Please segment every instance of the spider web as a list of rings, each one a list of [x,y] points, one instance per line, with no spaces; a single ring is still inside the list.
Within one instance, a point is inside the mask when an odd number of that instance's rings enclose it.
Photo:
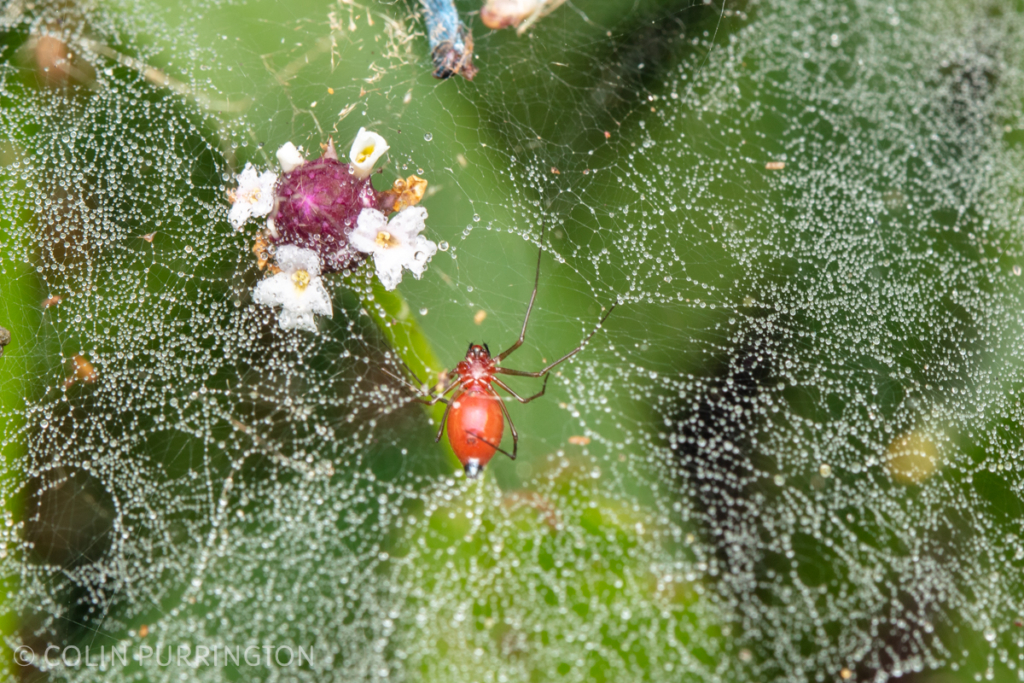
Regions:
[[[1012,3],[713,2],[564,4],[525,35],[484,31],[468,6],[460,7],[474,30],[477,78],[433,81],[422,19],[413,5],[293,2],[9,3],[4,7],[0,221],[0,323],[13,333],[0,361],[3,628],[8,678],[71,680],[758,681],[1019,679],[1024,648],[1021,633],[1021,287],[1021,19]],[[419,347],[390,348],[366,271],[327,279],[335,310],[316,335],[280,332],[273,311],[253,305],[255,222],[237,233],[226,223],[227,193],[245,162],[267,169],[286,140],[315,152],[332,135],[343,149],[361,125],[384,134],[392,148],[376,187],[413,173],[427,178],[428,237],[443,244],[422,280],[404,280],[402,321],[415,321],[443,367]],[[509,407],[521,438],[516,462],[497,456],[479,482],[466,481],[433,438],[436,427],[398,376],[405,362],[447,371],[474,341],[499,351],[517,339],[541,246],[540,290],[525,344],[507,363],[531,371],[577,346],[612,302],[620,304],[587,348],[553,374],[544,399]],[[98,667],[13,662],[17,647],[50,647],[104,648],[303,648],[314,656],[297,666],[135,662]],[[540,390],[538,380],[514,383],[524,395]]]

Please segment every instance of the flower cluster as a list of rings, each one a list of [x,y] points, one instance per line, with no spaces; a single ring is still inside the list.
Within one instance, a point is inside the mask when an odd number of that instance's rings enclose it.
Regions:
[[[257,234],[255,250],[262,268],[267,265],[274,275],[258,284],[253,296],[257,303],[284,309],[278,318],[281,328],[317,331],[313,315],[332,315],[331,301],[320,275],[348,271],[372,255],[378,278],[387,290],[396,289],[406,268],[419,279],[438,246],[420,234],[425,230],[426,210],[415,205],[422,199],[427,182],[415,176],[397,180],[389,191],[377,192],[369,178],[378,160],[390,149],[383,137],[364,128],[359,131],[350,150],[348,163],[340,162],[332,140],[324,148],[320,159],[306,160],[300,149],[289,142],[276,152],[283,173],[279,176],[271,171],[259,172],[249,163],[238,176],[238,186],[231,195],[232,205],[227,219],[238,230],[252,217],[268,216],[265,228]]]

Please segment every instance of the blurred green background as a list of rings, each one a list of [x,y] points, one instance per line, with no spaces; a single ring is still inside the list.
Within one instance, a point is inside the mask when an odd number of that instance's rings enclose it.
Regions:
[[[0,322],[14,337],[0,361],[4,610],[7,678],[27,680],[416,680],[459,681],[1010,680],[1020,676],[1021,634],[1020,361],[1021,8],[1015,3],[632,2],[565,3],[524,35],[484,30],[472,5],[458,5],[475,38],[476,79],[433,80],[421,8],[414,4],[330,2],[64,3],[9,3],[3,19]],[[382,133],[392,147],[375,187],[413,173],[427,178],[428,238],[444,244],[421,281],[407,277],[394,296],[374,287],[368,270],[327,279],[336,311],[316,335],[286,334],[248,296],[260,276],[250,250],[256,222],[235,233],[226,222],[227,194],[244,163],[274,169],[276,148],[290,140],[313,156],[331,136],[344,150],[360,126]],[[472,341],[497,351],[515,341],[530,294],[538,245],[544,246],[540,288],[526,344],[507,365],[531,371],[577,346],[612,302],[621,304],[585,351],[555,374],[542,401],[508,405],[521,437],[517,462],[497,456],[479,483],[466,482],[445,445],[432,442],[440,410],[424,411],[394,375],[403,361],[423,376],[454,367]],[[187,648],[185,661],[91,667],[18,659],[20,646],[38,654],[48,647]],[[318,655],[303,665],[194,666],[195,647],[310,646]],[[537,380],[511,382],[531,394]]]

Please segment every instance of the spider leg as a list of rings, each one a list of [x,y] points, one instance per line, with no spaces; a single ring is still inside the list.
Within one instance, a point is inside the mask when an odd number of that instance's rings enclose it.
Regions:
[[[552,369],[570,358],[582,350],[601,327],[611,313],[615,308],[617,304],[612,304],[599,321],[595,327],[586,338],[582,341],[580,345],[559,359],[550,364],[541,370],[536,372],[527,372],[501,367],[496,367],[492,372],[516,376],[532,377],[536,378],[544,376]]]
[[[448,415],[451,409],[451,404],[446,399],[445,403],[446,407],[442,416],[439,429],[435,438],[435,442],[439,442],[442,436]]]
[[[398,358],[407,371],[411,374],[418,384],[422,385],[424,384],[404,359],[398,356]],[[457,376],[457,372],[454,368],[445,373],[443,385],[447,386],[449,382]],[[447,389],[443,393],[447,393]]]
[[[382,367],[381,370],[384,374],[414,390],[421,398],[425,395],[422,387],[415,385],[406,378],[397,375],[393,373],[386,368]]]
[[[424,384],[420,379],[417,374],[399,354],[395,353],[394,355],[402,365],[405,369],[415,380],[418,385],[422,386]]]
[[[440,401],[447,403],[448,401],[443,397],[460,385],[457,383],[447,386],[440,394],[435,395],[431,392],[427,392],[420,386],[412,384],[408,379],[396,375],[385,368],[380,368],[384,373],[394,379],[404,384],[415,391],[418,395],[416,400],[428,405],[433,405]],[[402,360],[403,364],[413,377],[420,383],[420,380],[407,364]],[[450,371],[446,377],[446,381],[450,380],[454,371]]]
[[[538,290],[541,259],[544,250],[540,247],[538,254],[534,288],[529,302],[520,336],[518,340],[509,348],[497,356],[496,361],[500,363],[503,360],[522,345],[524,341],[527,327]]]
[[[510,454],[499,446],[484,438],[475,432],[467,432],[466,433],[494,448],[498,451],[506,455],[515,461],[516,456],[515,453]],[[514,439],[514,443],[518,441]],[[513,430],[512,430],[515,435],[514,428]],[[514,450],[515,452],[515,445]]]
[[[501,451],[509,456],[512,460],[516,459],[518,443],[518,434],[508,410],[503,401],[499,401],[500,406],[508,423],[513,440],[513,450],[511,454],[509,454],[505,451]]]
[[[550,375],[545,375],[541,391],[527,398],[523,398],[504,383],[496,378],[492,378],[492,382],[509,394],[515,399],[521,403],[525,404],[544,395],[547,383]]]
[[[523,398],[504,383],[496,378],[491,379],[495,384],[521,403],[525,404],[541,396],[545,393],[547,383],[549,376],[546,375],[540,392],[527,398]],[[513,451],[510,456],[513,461],[516,457],[518,444],[518,434],[516,430],[511,416],[503,401],[499,403],[508,423],[513,440]]]
[[[442,402],[449,406],[449,400],[443,397],[461,385],[457,383],[451,385],[440,394],[435,396],[431,394],[431,399],[427,401],[424,401],[426,405],[433,405],[438,402]]]
[[[458,382],[452,383],[437,395],[425,391],[422,387],[414,385],[406,378],[397,376],[385,368],[381,368],[384,373],[414,390],[418,395],[415,400],[428,406],[432,406],[439,402],[443,402],[446,406],[440,423],[439,429],[435,437],[435,442],[439,442],[443,434],[447,418],[451,408],[451,403],[445,396],[462,385]],[[418,383],[422,384],[416,374],[400,356],[399,358],[402,364]],[[450,382],[458,373],[453,369],[446,374],[445,383]]]

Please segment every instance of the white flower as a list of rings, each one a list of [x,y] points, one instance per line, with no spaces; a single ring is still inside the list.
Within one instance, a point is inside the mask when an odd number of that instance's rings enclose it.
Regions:
[[[359,129],[349,154],[354,175],[358,178],[366,178],[371,173],[376,162],[390,148],[383,137],[376,133],[368,131],[364,128]]]
[[[259,282],[253,292],[253,299],[256,303],[273,307],[283,306],[278,322],[282,329],[301,329],[317,332],[314,314],[331,317],[333,313],[331,301],[320,277],[320,260],[316,252],[291,245],[283,245],[276,250],[275,259],[282,272]]]
[[[402,209],[388,222],[383,213],[374,209],[365,209],[359,213],[356,229],[349,236],[350,245],[361,252],[373,255],[377,275],[387,291],[395,289],[401,280],[403,267],[409,269],[419,280],[431,257],[437,252],[437,245],[419,234],[425,229],[426,210],[418,206]]]
[[[266,171],[261,174],[257,175],[257,170],[249,162],[237,177],[238,186],[234,193],[234,200],[228,215],[228,220],[237,231],[252,216],[262,216],[268,214],[274,206],[274,189],[277,179],[277,175],[271,171]]]
[[[279,148],[276,154],[278,160],[284,172],[286,173],[290,172],[299,166],[306,162],[299,149],[293,143],[287,142]]]

